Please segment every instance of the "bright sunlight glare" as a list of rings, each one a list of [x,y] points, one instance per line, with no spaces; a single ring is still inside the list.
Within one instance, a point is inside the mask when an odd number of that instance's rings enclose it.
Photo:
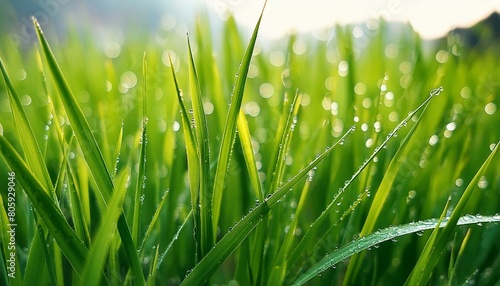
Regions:
[[[420,1],[412,0],[356,0],[352,1],[342,0],[268,0],[264,18],[262,22],[260,33],[268,37],[275,38],[280,37],[290,32],[306,32],[330,27],[336,24],[356,23],[383,18],[389,21],[410,22],[414,28],[423,38],[430,39],[441,37],[453,28],[469,26],[486,17],[494,11],[500,11],[500,0],[485,1],[457,0],[424,0]],[[237,22],[245,26],[253,27],[255,20],[261,9],[264,1],[250,0],[203,0],[220,15],[224,16],[228,12],[232,12]]]

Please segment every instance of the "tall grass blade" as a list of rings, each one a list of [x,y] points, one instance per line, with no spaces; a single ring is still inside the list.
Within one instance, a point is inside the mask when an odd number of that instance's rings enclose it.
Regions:
[[[407,124],[416,113],[427,106],[432,98],[439,93],[441,89],[440,88],[432,91],[430,96],[418,107],[413,111],[391,131],[386,138],[363,163],[353,175],[350,179],[346,181],[343,187],[335,194],[334,199],[330,202],[326,208],[311,226],[291,255],[288,262],[291,265],[293,265],[307,245],[315,238],[322,227],[329,217],[329,213],[348,187],[361,173],[390,140],[396,135],[397,131]]]
[[[193,213],[193,210],[191,210],[186,217],[184,221],[178,228],[174,236],[174,237],[169,243],[164,251],[159,257],[159,259],[156,268],[159,269],[166,256],[168,252],[171,248],[174,242],[177,241],[181,231],[182,231],[187,223],[190,219]]]
[[[157,269],[158,269],[157,265],[159,256],[159,245],[156,245],[155,249],[156,249],[151,266],[147,281],[147,285],[149,286],[153,286],[156,285]]]
[[[306,182],[301,192],[301,195],[294,216],[287,233],[272,267],[272,271],[269,280],[268,285],[283,285],[287,269],[287,258],[291,249],[298,223],[299,219],[301,216],[304,210],[305,201],[309,193],[310,189],[311,176]]]
[[[149,225],[145,233],[139,248],[142,255],[144,250],[144,245],[146,241],[149,237],[154,227],[158,221],[160,213],[163,208],[163,206],[168,196],[168,192],[169,191],[165,192],[160,201],[157,207]]]
[[[450,218],[444,218],[440,224],[440,219],[432,219],[386,228],[362,237],[351,242],[343,246],[333,253],[329,254],[299,277],[293,284],[297,286],[305,284],[311,279],[334,266],[336,264],[353,255],[374,246],[386,241],[409,234],[423,231],[433,229],[438,226],[443,228],[449,225],[454,225]],[[465,225],[481,223],[495,223],[500,222],[500,216],[478,216],[468,215],[459,218],[455,223],[457,225]]]
[[[144,53],[143,62],[143,88],[142,125],[142,131],[140,136],[140,140],[139,163],[139,167],[137,175],[137,182],[134,197],[134,208],[132,226],[132,236],[137,246],[139,242],[140,222],[141,213],[144,197],[145,181],[146,157],[147,135],[147,124],[148,120],[146,112],[147,92],[147,64],[146,53]]]
[[[3,197],[0,195],[0,205],[2,206],[0,209],[0,219],[1,243],[4,248],[0,251],[0,255],[2,259],[2,263],[7,263],[1,266],[4,274],[2,274],[4,282],[5,283],[1,285],[12,285],[19,286],[23,285],[23,278],[21,275],[20,263],[15,263],[13,265],[8,261],[12,259],[11,253],[13,249],[9,249],[10,237],[12,229],[11,228],[6,211],[4,207],[5,203],[9,203],[3,201]],[[16,273],[15,277],[8,276],[6,270],[13,266],[14,268],[14,273]],[[16,250],[13,256],[16,262],[20,261],[19,260],[19,256]],[[8,273],[13,273],[10,269]]]
[[[200,231],[198,231],[198,226],[200,225],[199,212],[199,206],[198,202],[200,183],[200,173],[201,171],[199,163],[199,156],[197,151],[195,135],[193,133],[184,100],[182,92],[179,87],[177,79],[172,61],[169,56],[169,60],[177,97],[180,108],[182,126],[186,150],[188,169],[191,203],[194,220],[194,235],[197,251],[198,252],[199,245],[199,241],[201,241]]]
[[[83,113],[66,80],[53,54],[40,26],[35,18],[33,18],[35,29],[45,57],[60,94],[60,98],[66,111],[68,118],[71,123],[72,130],[83,153],[90,171],[98,187],[99,195],[103,198],[104,202],[108,201],[114,188],[112,180],[104,159],[98,146],[97,142]],[[134,282],[138,285],[144,285],[144,278],[133,240],[130,233],[130,229],[124,215],[122,215],[118,221],[118,227],[127,258],[134,275]]]
[[[482,165],[468,185],[450,216],[446,225],[442,230],[435,229],[431,238],[435,235],[435,240],[429,240],[420,256],[405,285],[426,285],[431,275],[434,268],[437,263],[451,236],[469,199],[476,188],[479,180],[492,161],[500,146],[500,142],[498,142],[493,150]]]
[[[391,161],[375,195],[366,219],[363,225],[360,235],[364,236],[372,232],[375,226],[377,220],[384,206],[399,169],[402,163],[402,159],[407,157],[411,149],[408,144],[409,144],[418,124],[431,100],[442,92],[443,88],[439,87],[431,91],[429,97],[418,107],[414,111],[410,112],[406,118],[398,124],[395,129],[391,131],[383,142],[374,153],[378,153],[396,133],[399,129],[406,125],[414,115],[421,110],[423,111],[401,144]],[[351,277],[353,277],[358,270],[362,263],[362,257],[355,256],[350,260],[346,275],[346,281],[350,281]],[[375,156],[371,156],[370,161]]]
[[[235,138],[238,114],[241,107],[247,76],[261,21],[267,1],[265,1],[264,5],[241,63],[239,68],[235,85],[229,103],[229,109],[224,128],[222,139],[214,181],[213,189],[212,208],[213,221],[214,231],[213,236],[216,237],[216,229],[218,224],[222,199],[223,190],[230,161],[231,152]]]
[[[253,188],[256,197],[261,203],[264,199],[264,192],[262,184],[260,180],[257,167],[253,149],[251,136],[248,127],[248,123],[245,116],[244,112],[240,109],[238,117],[237,125],[239,137],[243,151],[243,153],[251,184]]]
[[[194,123],[191,128],[194,130],[196,149],[198,153],[198,157],[199,173],[200,177],[199,182],[198,195],[200,222],[199,228],[201,237],[199,242],[200,244],[201,256],[206,255],[213,245],[214,241],[212,222],[212,208],[211,210],[212,192],[210,182],[210,173],[209,143],[208,126],[203,106],[201,89],[194,61],[190,43],[188,38],[189,73],[189,77]]]
[[[214,247],[193,269],[187,277],[182,281],[181,285],[198,285],[206,281],[218,268],[225,260],[244,240],[267,214],[272,208],[276,206],[283,197],[301,180],[315,167],[327,157],[338,144],[344,140],[350,134],[355,130],[351,128],[335,143],[309,163],[305,168],[301,169],[298,173],[285,183],[273,194],[268,194],[265,200],[254,208],[231,229]]]
[[[284,128],[281,140],[279,144],[277,145],[278,149],[278,155],[275,162],[272,165],[276,167],[273,171],[271,178],[271,185],[268,190],[271,194],[277,189],[283,177],[286,155],[287,154],[297,121],[297,117],[300,107],[301,96],[297,90],[293,100],[289,108],[290,111],[285,122]]]
[[[0,135],[0,152],[5,160],[12,170],[16,170],[16,178],[23,187],[34,208],[40,216],[49,231],[77,273],[81,273],[83,266],[84,260],[87,256],[88,250],[72,229],[57,206],[38,180],[33,174],[14,148],[6,139],[3,135]]]
[[[57,285],[54,267],[53,262],[46,258],[48,257],[45,241],[43,238],[43,230],[40,226],[36,228],[33,238],[26,266],[25,273],[23,279],[24,285],[31,285],[49,283],[49,281],[42,278],[44,274],[44,272],[48,272],[51,285]],[[40,265],[44,265],[47,267],[40,267]]]

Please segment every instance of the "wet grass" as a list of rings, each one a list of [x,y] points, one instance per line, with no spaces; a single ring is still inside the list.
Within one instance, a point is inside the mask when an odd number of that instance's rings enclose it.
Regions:
[[[207,19],[200,18],[188,40],[166,31],[169,41],[158,43],[143,34],[127,41],[113,51],[101,48],[88,36],[81,37],[70,29],[64,45],[38,29],[38,44],[22,52],[3,38],[0,45],[3,79],[0,83],[0,145],[2,182],[13,170],[16,182],[16,278],[8,277],[8,188],[0,188],[3,202],[1,227],[2,285],[124,284],[175,285],[215,284],[268,285],[293,284],[332,285],[412,284],[464,284],[491,285],[499,282],[499,251],[500,169],[497,151],[499,114],[499,57],[493,46],[480,51],[467,48],[457,36],[428,47],[409,26],[403,25],[395,32],[388,23],[334,27],[316,35],[298,35],[263,45],[258,35],[258,23],[249,42],[231,18],[223,25],[223,43],[215,44]]]

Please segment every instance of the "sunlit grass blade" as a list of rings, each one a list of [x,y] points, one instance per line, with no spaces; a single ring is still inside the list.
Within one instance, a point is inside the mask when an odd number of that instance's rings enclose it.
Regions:
[[[285,183],[273,194],[269,194],[264,201],[251,210],[246,216],[236,223],[232,230],[225,235],[203,259],[194,267],[192,272],[182,281],[181,285],[197,285],[207,280],[227,258],[243,241],[252,231],[256,226],[272,208],[276,206],[283,197],[301,180],[315,167],[329,155],[331,154],[332,150],[350,134],[355,130],[351,128],[335,143],[319,155],[304,168],[299,171],[298,173]]]
[[[474,190],[476,189],[478,181],[493,160],[500,146],[500,142],[498,142],[493,150],[472,179],[465,190],[450,216],[446,225],[442,230],[435,229],[432,236],[436,236],[435,240],[429,240],[417,262],[405,285],[426,285],[430,276],[449,240],[466,205]]]
[[[44,35],[40,26],[35,18],[32,19],[45,57],[60,94],[59,98],[62,102],[66,111],[68,118],[71,123],[72,129],[83,153],[90,171],[98,187],[99,195],[103,198],[104,202],[108,201],[114,188],[112,180],[104,159],[100,151],[96,140],[84,115],[66,80]],[[134,275],[134,282],[140,285],[144,285],[144,277],[133,241],[130,233],[130,229],[124,215],[122,215],[118,221],[118,227],[127,258]]]
[[[381,149],[382,147],[387,145],[388,141],[394,137],[397,131],[403,127],[421,110],[423,111],[403,141],[393,157],[391,161],[375,195],[366,219],[364,222],[360,235],[364,236],[372,232],[376,224],[376,222],[384,206],[392,186],[400,168],[402,163],[402,159],[407,157],[411,149],[409,144],[420,120],[431,100],[442,92],[443,88],[439,87],[431,91],[430,94],[424,102],[413,111],[391,131],[381,145],[375,149],[375,151],[369,159],[370,162]],[[358,271],[363,259],[355,256],[350,261],[346,274],[346,282]]]
[[[426,230],[434,229],[438,225],[442,228],[453,224],[449,218],[445,218],[440,224],[438,219],[432,219],[386,228],[362,237],[351,242],[343,246],[336,251],[328,255],[309,269],[294,282],[293,285],[303,285],[316,276],[329,269],[338,263],[350,257],[355,254],[381,243],[401,236]],[[500,222],[500,216],[475,216],[469,215],[461,217],[456,221],[456,225],[464,225],[482,223],[495,223]]]
[[[196,148],[198,153],[198,163],[200,171],[199,174],[200,175],[198,192],[199,212],[200,222],[199,229],[201,237],[199,243],[202,257],[210,250],[214,243],[213,229],[212,224],[212,210],[211,206],[212,196],[212,191],[210,181],[210,166],[208,125],[204,110],[200,84],[193,57],[190,43],[188,38],[188,45],[189,79],[192,104],[193,121],[192,128],[194,131]]]
[[[216,231],[219,220],[222,197],[224,187],[232,149],[236,134],[237,119],[242,102],[246,82],[250,64],[263,14],[267,1],[264,4],[264,5],[240,65],[235,85],[230,98],[229,109],[224,128],[222,139],[214,181],[211,207],[212,205],[212,210],[214,231],[213,236],[216,237]]]
[[[88,253],[87,249],[71,228],[70,226],[47,192],[38,180],[31,172],[12,145],[6,139],[3,135],[0,135],[0,152],[7,163],[16,173],[16,178],[23,187],[33,206],[60,247],[78,274],[82,272],[84,260]]]
[[[252,139],[248,127],[248,123],[242,110],[240,110],[238,118],[238,132],[245,160],[246,165],[250,179],[251,184],[253,188],[256,197],[261,203],[264,199],[264,193],[262,185],[259,176],[253,149],[252,144]]]
[[[126,182],[127,177],[131,171],[127,169],[125,172],[121,173],[116,185],[117,187],[114,191],[110,201],[109,200],[107,213],[103,215],[103,219],[95,236],[92,245],[89,255],[86,258],[85,266],[81,276],[80,285],[99,285],[103,278],[102,275],[106,260],[113,238],[116,234],[116,230],[115,226],[122,211],[122,204],[126,194]],[[104,280],[108,280],[105,276]]]
[[[156,249],[151,266],[147,281],[147,285],[149,286],[153,286],[156,285],[157,271],[158,267],[157,266],[159,255],[159,245],[156,245],[155,249]]]

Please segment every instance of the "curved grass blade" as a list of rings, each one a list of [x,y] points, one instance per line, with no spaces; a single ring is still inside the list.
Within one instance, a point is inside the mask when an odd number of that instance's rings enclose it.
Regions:
[[[194,130],[196,149],[198,153],[199,177],[199,183],[198,194],[200,225],[199,225],[201,237],[199,243],[202,257],[212,248],[214,242],[214,236],[212,235],[215,231],[212,226],[212,210],[211,206],[212,196],[212,192],[210,184],[210,170],[209,143],[208,126],[203,107],[201,88],[194,61],[190,43],[188,38],[189,70],[189,77],[194,123],[191,128]]]
[[[446,225],[441,231],[437,227],[433,232],[432,236],[436,236],[434,240],[429,239],[425,246],[421,256],[404,285],[426,285],[438,260],[446,246],[459,219],[468,201],[476,187],[479,180],[492,161],[500,146],[500,142],[498,142],[495,147],[468,185],[450,216]]]
[[[430,94],[426,100],[412,112],[391,131],[381,145],[375,149],[375,153],[385,146],[390,139],[395,136],[396,132],[401,128],[406,125],[415,114],[421,110],[423,110],[416,123],[414,124],[396,152],[388,167],[371,204],[367,217],[363,225],[360,235],[364,236],[372,232],[375,227],[376,222],[384,206],[399,169],[402,163],[402,158],[406,158],[412,150],[410,145],[411,139],[427,107],[432,99],[440,94],[444,88],[439,87],[430,91]],[[350,260],[346,275],[346,281],[350,281],[351,277],[354,277],[356,273],[362,265],[362,257],[356,256]],[[372,156],[369,160],[373,158]]]
[[[295,212],[294,217],[279,251],[274,263],[269,280],[268,285],[283,285],[284,280],[287,268],[287,258],[293,242],[299,219],[302,215],[304,209],[305,201],[309,193],[310,189],[310,183],[312,179],[311,175],[306,182],[301,192],[301,195]]]
[[[7,163],[16,173],[16,178],[23,187],[25,192],[28,196],[33,206],[45,224],[50,233],[54,238],[65,255],[77,273],[81,273],[85,257],[87,257],[88,251],[81,240],[77,236],[51,198],[38,180],[32,173],[11,144],[6,139],[3,135],[0,135],[0,152]]]
[[[114,188],[112,180],[104,159],[99,148],[88,123],[61,70],[53,54],[40,26],[33,16],[33,21],[37,35],[47,62],[54,78],[59,91],[60,97],[65,109],[73,131],[85,158],[90,171],[98,187],[99,193],[105,203],[108,201]],[[118,220],[118,227],[127,258],[134,275],[134,282],[138,285],[144,285],[144,277],[127,221],[123,213]]]
[[[453,224],[450,217],[442,220],[441,224],[439,223],[439,219],[431,219],[383,229],[355,240],[347,244],[330,254],[314,265],[308,271],[302,275],[294,282],[293,286],[303,285],[311,279],[334,266],[334,265],[351,256],[362,251],[386,241],[405,235],[422,231],[432,229],[438,226],[442,228]],[[459,218],[456,222],[456,225],[464,225],[482,223],[491,223],[500,222],[500,215],[490,216],[478,216],[468,215]]]
[[[23,283],[26,285],[34,285],[47,283],[48,284],[50,280],[51,285],[57,285],[57,281],[55,272],[54,267],[54,263],[49,259],[47,259],[48,255],[46,244],[47,243],[43,237],[44,235],[44,231],[42,227],[38,224],[35,230],[29,253],[28,259],[26,263],[25,273],[23,279]],[[45,271],[48,273],[49,280],[40,279],[42,278]],[[47,267],[40,267],[40,265],[44,265]],[[13,286],[13,283],[9,284]]]
[[[103,215],[103,219],[100,225],[94,240],[89,254],[87,257],[79,285],[101,285],[100,283],[103,271],[110,246],[116,233],[116,229],[115,226],[122,211],[122,205],[126,192],[126,179],[130,172],[129,167],[119,176],[117,183],[117,187],[113,193],[111,199],[108,203],[108,207],[107,212]]]
[[[216,235],[216,231],[219,219],[223,191],[228,168],[230,161],[231,152],[235,138],[238,113],[241,107],[247,76],[257,37],[258,32],[263,14],[267,1],[266,0],[263,7],[249,43],[239,68],[235,86],[230,99],[229,109],[224,128],[215,176],[212,195],[212,210],[214,231],[213,236],[215,239]]]
[[[355,130],[351,127],[339,140],[308,164],[305,168],[301,169],[298,173],[285,183],[273,194],[269,194],[262,203],[259,204],[254,208],[232,228],[232,230],[225,235],[203,259],[194,267],[192,271],[180,285],[199,285],[208,279],[237,247],[246,238],[269,211],[278,204],[281,199],[301,180],[315,167],[328,156],[339,143],[344,141],[347,136]]]
[[[316,220],[311,227],[306,233],[290,257],[289,262],[290,265],[294,264],[296,260],[312,239],[316,238],[318,233],[323,225],[327,221],[330,212],[337,201],[349,186],[361,173],[381,150],[387,145],[388,141],[396,135],[397,131],[407,124],[416,113],[427,106],[432,98],[440,92],[442,88],[439,88],[432,91],[430,96],[418,107],[413,111],[390,132],[386,138],[363,163],[353,175],[350,179],[346,181],[343,187],[335,194],[334,199],[330,202],[326,208]],[[388,170],[387,173],[392,174]]]

